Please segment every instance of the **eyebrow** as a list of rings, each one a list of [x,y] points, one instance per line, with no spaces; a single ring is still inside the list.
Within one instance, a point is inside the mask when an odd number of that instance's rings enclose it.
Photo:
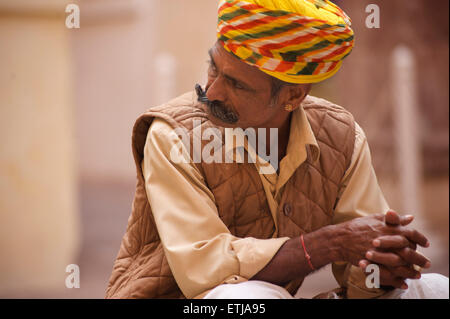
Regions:
[[[247,89],[252,90],[254,90],[251,86],[244,81],[238,79],[228,74],[222,72],[224,76],[225,77],[230,80],[238,83],[244,85]],[[216,64],[212,54],[212,50],[211,48],[208,52],[210,59],[210,64],[215,68],[216,68]]]

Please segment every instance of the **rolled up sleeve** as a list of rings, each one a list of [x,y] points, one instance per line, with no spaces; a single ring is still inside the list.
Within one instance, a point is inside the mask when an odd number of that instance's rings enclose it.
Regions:
[[[183,143],[172,127],[163,120],[155,119],[150,128],[147,137],[142,165],[143,175],[145,179],[147,195],[167,260],[176,281],[184,295],[188,298],[192,298],[225,282],[229,282],[229,278],[235,278],[239,281],[247,280],[265,267],[288,238],[282,238],[262,240],[253,238],[240,238],[233,236],[219,217],[213,194],[207,186],[201,173],[193,163]],[[181,150],[184,160],[175,162],[171,160],[172,149]]]

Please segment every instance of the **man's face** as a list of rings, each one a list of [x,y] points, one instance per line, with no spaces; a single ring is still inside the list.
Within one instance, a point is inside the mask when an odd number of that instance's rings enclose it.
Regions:
[[[210,65],[208,72],[208,81],[206,87],[206,96],[211,102],[215,102],[216,111],[208,107],[208,111],[209,119],[216,125],[224,127],[239,127],[245,129],[251,127],[273,127],[270,126],[274,119],[280,116],[280,105],[271,105],[271,83],[270,76],[264,73],[256,68],[241,61],[223,48],[219,43],[216,43],[209,53],[211,58]],[[227,113],[236,120],[227,121],[223,115]]]

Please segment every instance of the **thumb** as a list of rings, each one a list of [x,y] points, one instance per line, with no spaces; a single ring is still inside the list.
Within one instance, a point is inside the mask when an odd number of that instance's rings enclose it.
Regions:
[[[399,214],[392,210],[389,210],[385,215],[385,222],[388,224],[396,226],[401,224],[401,219],[399,215]]]
[[[387,224],[395,226],[400,225],[405,226],[409,224],[414,220],[414,216],[412,215],[408,215],[402,216],[393,210],[389,210],[385,215],[385,221]]]

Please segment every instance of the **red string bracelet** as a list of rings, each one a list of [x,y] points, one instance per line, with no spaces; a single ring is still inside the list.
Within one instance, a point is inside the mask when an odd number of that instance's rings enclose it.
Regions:
[[[300,236],[301,241],[305,256],[311,269],[314,271],[315,269],[313,265],[312,266],[311,258],[306,249],[304,241],[303,235]]]

